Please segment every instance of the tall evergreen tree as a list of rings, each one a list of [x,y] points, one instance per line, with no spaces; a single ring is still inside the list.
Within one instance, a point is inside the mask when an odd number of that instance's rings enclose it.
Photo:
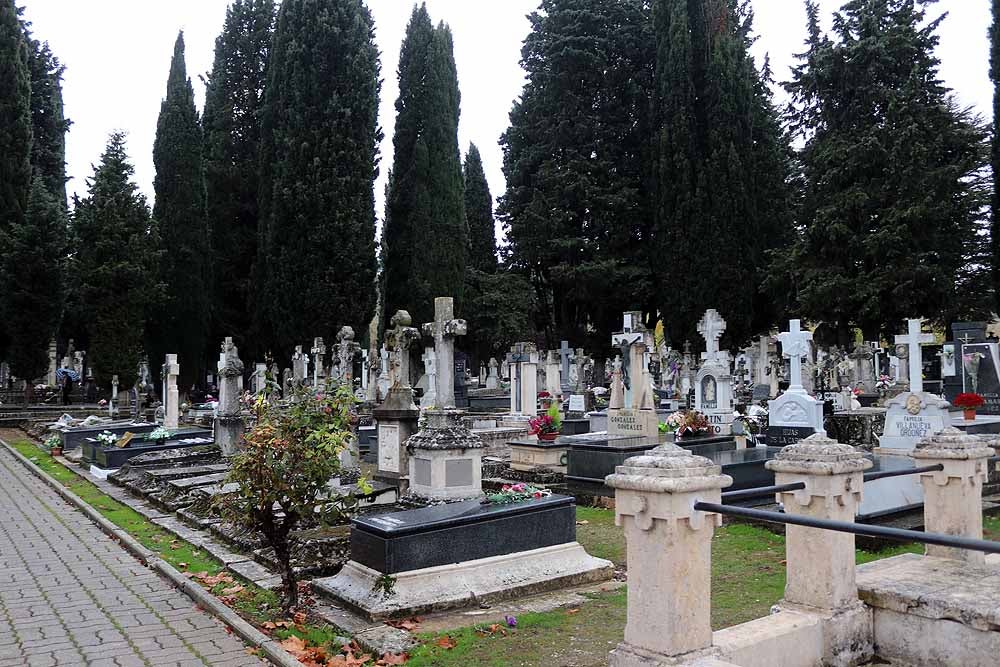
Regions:
[[[465,207],[469,232],[469,251],[468,266],[487,273],[494,273],[497,268],[497,249],[493,211],[493,202],[486,178],[480,153],[475,145],[471,144],[465,158],[464,171]]]
[[[167,289],[153,321],[151,345],[154,360],[167,353],[177,353],[181,364],[181,384],[186,388],[204,376],[210,321],[211,278],[209,229],[206,220],[202,132],[191,83],[186,73],[183,33],[181,31],[175,43],[167,85],[166,96],[161,105],[153,151],[155,200],[153,215],[163,249],[160,279]]]
[[[34,177],[27,213],[22,223],[16,223],[7,230],[8,241],[4,255],[0,259],[0,271],[5,289],[3,297],[6,303],[7,325],[10,339],[9,362],[13,374],[27,381],[25,400],[30,400],[33,381],[44,374],[48,366],[48,343],[56,334],[62,312],[64,294],[63,277],[63,259],[65,251],[65,203],[52,195],[42,175],[38,174]]]
[[[943,322],[989,312],[983,221],[988,195],[983,178],[988,159],[985,128],[968,110],[958,108],[939,78],[936,31],[941,19],[927,21],[923,6],[910,0],[850,0],[834,17],[835,40],[820,32],[816,2],[808,1],[808,46],[787,87],[794,101],[790,113],[793,129],[806,141],[800,155],[804,185],[799,239],[786,258],[787,273],[793,277],[802,316],[831,325],[847,343],[851,327],[860,327],[869,341],[895,332],[904,317],[926,317]]]
[[[134,169],[127,158],[124,133],[116,132],[110,136],[106,149],[88,184],[88,195],[82,200],[76,198],[71,222],[78,247],[72,261],[71,272],[77,285],[81,307],[85,312],[90,356],[95,360],[99,383],[109,387],[112,375],[117,374],[122,385],[129,386],[134,382],[144,343],[144,322],[151,304],[160,301],[155,230],[151,224],[149,208],[133,179]]]
[[[606,350],[612,332],[620,328],[622,311],[636,307],[652,310],[650,271],[638,251],[649,238],[649,201],[646,192],[650,129],[649,106],[653,83],[654,43],[648,3],[644,0],[543,0],[538,11],[530,15],[531,31],[523,44],[521,64],[527,73],[526,84],[510,115],[511,125],[502,138],[507,189],[497,210],[507,229],[511,268],[529,277],[537,292],[538,324],[552,346],[563,338],[597,350]]]
[[[31,162],[34,177],[41,177],[46,188],[65,211],[66,205],[66,162],[65,157],[66,135],[71,122],[64,117],[62,81],[65,68],[51,50],[47,42],[41,42],[32,38],[26,31],[26,36],[29,40],[29,66],[31,78],[31,102],[33,141]]]
[[[262,134],[261,236],[257,271],[265,289],[257,302],[260,335],[282,355],[318,335],[331,337],[341,325],[351,325],[356,332],[365,330],[374,312],[376,279],[374,185],[377,174],[377,149],[381,136],[378,126],[379,64],[371,15],[360,0],[284,0],[278,13],[265,92]]]
[[[788,151],[769,92],[767,71],[758,71],[750,54],[752,15],[746,0],[657,0],[654,10],[657,49],[655,101],[658,131],[656,138],[654,232],[650,260],[656,279],[656,292],[666,335],[675,345],[695,336],[695,325],[706,308],[716,307],[728,321],[726,337],[731,344],[740,344],[773,323],[777,316],[763,287],[768,273],[767,252],[788,242],[791,225],[791,201],[787,184],[790,168]]]
[[[31,185],[31,166],[30,159],[32,142],[30,80],[28,61],[28,46],[25,41],[14,0],[0,0],[0,257],[8,252],[8,236],[12,229],[24,224]],[[6,324],[0,324],[0,357],[6,348],[8,328]],[[8,316],[4,311],[4,299],[0,298],[0,322],[6,323]],[[8,286],[0,282],[0,295],[7,292]]]
[[[257,254],[260,129],[262,105],[275,12],[274,0],[235,0],[228,9],[223,30],[216,41],[214,65],[207,82],[204,116],[206,199],[207,216],[212,234],[212,249],[215,272],[213,341],[233,335],[241,348],[251,354],[255,354],[256,336],[248,336],[252,322],[253,284],[251,270]]]
[[[454,296],[461,312],[469,238],[466,218],[462,167],[457,135],[460,101],[451,30],[444,23],[434,27],[424,4],[414,9],[402,44],[398,74],[400,91],[396,104],[392,190],[386,203],[384,284],[385,288],[383,319],[388,320],[397,309],[407,309],[417,323],[433,319],[433,299],[439,296]]]
[[[990,32],[991,55],[990,60],[990,75],[994,85],[993,98],[993,128],[991,150],[991,159],[993,175],[993,185],[991,213],[991,257],[993,284],[993,312],[1000,314],[1000,0],[992,0],[992,22]]]

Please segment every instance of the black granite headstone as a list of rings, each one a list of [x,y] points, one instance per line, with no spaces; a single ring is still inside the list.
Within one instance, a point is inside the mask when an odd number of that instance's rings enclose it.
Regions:
[[[963,376],[962,362],[963,346],[972,343],[981,343],[987,340],[985,322],[957,322],[952,325],[952,338],[949,342],[954,344],[956,375],[944,379],[944,393],[946,400],[952,401],[958,394],[963,392]]]
[[[768,426],[766,433],[766,444],[770,447],[782,447],[795,444],[804,439],[814,434],[815,430],[811,427],[783,426]]]
[[[466,373],[468,366],[468,356],[459,350],[455,350],[455,366],[454,370],[455,376],[454,388],[455,392],[455,407],[460,408],[469,408],[468,387],[466,377]]]
[[[978,393],[985,401],[984,405],[978,409],[981,414],[1000,414],[1000,351],[995,343],[973,343],[963,345],[963,353],[960,358],[965,391]]]

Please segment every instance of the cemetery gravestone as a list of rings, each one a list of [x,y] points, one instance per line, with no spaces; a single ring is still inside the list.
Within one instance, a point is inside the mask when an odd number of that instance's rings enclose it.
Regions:
[[[243,439],[244,424],[241,412],[239,382],[243,375],[244,367],[232,338],[226,338],[222,346],[224,357],[224,364],[220,371],[220,401],[215,422],[215,439],[224,456],[231,456],[239,450]]]
[[[177,385],[177,381],[179,374],[179,367],[176,354],[167,354],[164,369],[165,386],[164,397],[164,427],[168,429],[176,429],[179,425],[179,394]]]
[[[489,370],[485,385],[486,389],[490,390],[494,390],[499,387],[498,368],[498,363],[496,359],[491,357],[489,361]]]
[[[800,320],[791,320],[789,331],[779,334],[778,340],[782,348],[782,355],[790,360],[790,385],[787,391],[776,399],[769,402],[767,441],[768,446],[784,446],[794,444],[814,434],[826,435],[823,423],[823,403],[809,395],[802,384],[802,360],[809,355],[812,333],[800,329]]]
[[[536,369],[538,361],[537,352],[534,343],[526,342],[515,343],[507,357],[509,367],[511,375],[511,414],[532,417],[537,415],[537,380]]]
[[[715,309],[708,309],[698,325],[698,330],[705,340],[706,352],[702,354],[703,363],[695,378],[695,409],[704,414],[708,420],[714,435],[730,435],[733,418],[732,392],[728,353],[719,349],[719,341],[726,328],[726,322]]]
[[[648,351],[652,343],[652,338],[641,322],[641,312],[626,312],[623,319],[623,331],[613,335],[612,344],[622,350],[628,361],[627,366],[617,361],[612,379],[612,393],[607,412],[609,436],[658,438],[658,422],[647,361]]]
[[[455,360],[454,351],[455,337],[465,335],[467,330],[466,320],[454,319],[454,300],[450,297],[436,297],[435,302],[435,322],[423,324],[424,335],[431,337],[434,341],[438,368],[443,370],[438,377],[437,395],[439,405],[444,408],[455,407],[455,380],[454,376]]]

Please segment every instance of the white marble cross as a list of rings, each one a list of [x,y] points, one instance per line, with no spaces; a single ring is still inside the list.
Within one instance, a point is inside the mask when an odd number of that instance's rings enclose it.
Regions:
[[[908,349],[910,385],[909,390],[914,393],[923,391],[922,374],[922,362],[921,343],[932,343],[936,340],[933,334],[921,334],[922,318],[908,319],[908,333],[904,335],[897,335],[894,342],[898,345],[906,345]]]
[[[780,333],[777,340],[781,343],[783,356],[790,359],[790,380],[789,391],[796,390],[804,391],[802,383],[802,360],[809,355],[809,346],[813,336],[812,332],[800,330],[800,319],[790,320],[789,331]]]
[[[708,360],[713,360],[717,358],[720,349],[719,345],[719,341],[726,328],[726,322],[715,309],[708,309],[696,328],[705,340],[706,346],[706,351],[701,358]]]

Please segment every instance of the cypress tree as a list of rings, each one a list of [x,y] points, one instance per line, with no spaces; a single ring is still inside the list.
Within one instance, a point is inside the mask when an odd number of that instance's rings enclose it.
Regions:
[[[118,373],[121,386],[131,386],[135,381],[144,341],[144,322],[151,306],[160,302],[160,287],[157,283],[157,243],[146,200],[133,181],[134,167],[128,162],[124,133],[116,132],[110,136],[106,149],[88,184],[87,198],[75,200],[71,222],[78,247],[72,263],[72,273],[77,284],[78,298],[85,313],[90,356],[94,359],[99,373],[98,380],[103,386],[109,386],[113,375]]]
[[[726,339],[736,346],[772,324],[777,316],[764,288],[768,273],[768,253],[788,242],[791,229],[791,201],[786,183],[790,173],[788,150],[768,89],[768,73],[758,71],[750,54],[752,14],[743,0],[657,0],[654,10],[657,46],[656,80],[657,160],[653,170],[655,182],[654,242],[648,246],[666,335],[675,345],[695,336],[695,325],[706,308],[715,306],[728,320]]]
[[[528,80],[511,113],[511,125],[502,138],[507,189],[498,206],[498,216],[506,224],[511,268],[529,278],[535,289],[538,307],[537,328],[545,334],[550,346],[564,338],[592,349],[606,349],[612,333],[620,328],[622,311],[635,307],[652,310],[651,273],[639,250],[648,241],[650,216],[647,192],[650,130],[649,101],[652,94],[654,46],[648,3],[641,0],[545,0],[529,18],[532,28],[523,45],[521,62]]]
[[[433,26],[424,4],[414,9],[402,45],[398,72],[400,91],[396,104],[397,113],[394,139],[393,186],[388,198],[384,238],[385,248],[385,293],[383,319],[388,320],[397,309],[407,309],[417,323],[433,320],[433,299],[439,296],[453,296],[461,309],[468,249],[468,227],[466,218],[462,167],[457,135],[460,101],[451,30],[444,24]]]
[[[202,132],[191,83],[186,73],[183,33],[181,31],[175,43],[167,85],[167,94],[161,105],[153,151],[155,203],[153,215],[163,249],[160,278],[166,289],[165,297],[154,319],[151,344],[154,360],[168,353],[178,353],[181,364],[181,383],[185,388],[204,377],[205,362],[210,321],[211,278],[209,230],[206,221]]]
[[[212,234],[212,246],[215,279],[213,341],[232,335],[241,348],[254,355],[257,337],[248,336],[252,321],[253,284],[250,272],[257,255],[260,128],[266,73],[275,13],[274,0],[235,0],[228,9],[223,30],[216,41],[214,65],[207,82],[204,115],[206,201],[207,217]]]
[[[71,122],[64,117],[62,81],[65,68],[51,50],[47,42],[40,42],[34,39],[26,31],[26,37],[29,41],[29,65],[31,80],[31,106],[33,141],[31,162],[34,177],[41,177],[46,188],[65,211],[66,205],[66,192],[65,139]]]
[[[993,175],[993,185],[991,213],[991,258],[994,298],[993,311],[1000,314],[1000,220],[1000,183],[997,178],[1000,173],[1000,0],[992,0],[992,22],[990,30],[991,53],[990,58],[990,75],[994,86],[993,99],[993,128],[991,150],[991,159]]]
[[[472,143],[467,151],[464,168],[465,207],[469,232],[469,251],[468,266],[483,272],[492,273],[497,270],[497,251],[492,197],[489,190],[479,149]]]
[[[260,332],[280,356],[317,335],[332,337],[341,325],[351,325],[355,331],[364,331],[374,312],[376,280],[374,182],[377,174],[379,67],[372,17],[360,0],[284,0],[278,13],[265,92],[262,134],[261,236],[257,271],[265,291],[257,301]]]
[[[941,19],[927,21],[923,7],[908,0],[850,0],[834,17],[835,40],[819,32],[816,2],[809,1],[809,40],[787,90],[792,94],[791,125],[805,141],[800,156],[804,185],[799,238],[787,257],[787,273],[793,277],[802,316],[831,325],[846,343],[852,327],[861,328],[867,340],[894,333],[905,317],[925,317],[945,323],[959,317],[986,315],[990,309],[982,217],[989,197],[983,177],[988,159],[985,127],[966,109],[958,109],[939,77],[936,30]]]
[[[27,403],[30,399],[34,380],[46,372],[48,365],[48,342],[55,336],[62,313],[63,299],[63,258],[65,251],[65,202],[57,200],[49,190],[41,174],[34,177],[26,216],[23,223],[16,223],[7,230],[8,244],[2,259],[2,270],[10,344],[8,361],[13,374],[27,381],[25,399]]]

